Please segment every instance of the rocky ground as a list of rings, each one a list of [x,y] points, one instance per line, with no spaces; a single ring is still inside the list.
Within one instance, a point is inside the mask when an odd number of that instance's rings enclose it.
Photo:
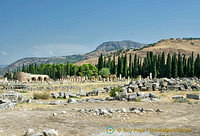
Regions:
[[[176,103],[164,102],[133,102],[111,101],[113,102],[91,103],[77,103],[65,105],[57,105],[53,106],[47,105],[41,105],[25,104],[17,106],[15,110],[0,111],[0,136],[9,136],[13,135],[20,136],[24,134],[30,128],[40,131],[47,129],[54,129],[58,132],[60,136],[77,135],[108,135],[106,131],[107,127],[112,126],[115,130],[114,135],[118,135],[117,128],[126,129],[142,129],[146,129],[150,128],[155,129],[161,128],[166,129],[175,129],[175,128],[192,130],[192,132],[170,133],[162,133],[168,135],[186,135],[196,136],[200,135],[200,115],[199,117],[200,105],[198,104]],[[127,110],[124,112],[114,112],[111,116],[107,115],[96,115],[88,111],[81,112],[79,111],[84,108],[91,109],[121,109],[123,108]],[[134,112],[129,112],[130,107],[149,109],[152,109],[152,111],[148,111],[136,113]],[[145,132],[140,135],[159,135],[160,133],[154,133]],[[130,135],[130,132],[124,132],[123,135]],[[156,108],[162,110],[162,112],[156,112]]]
[[[34,91],[29,90],[24,92],[22,90],[17,93],[5,93],[5,89],[0,96],[1,98],[0,104],[3,108],[0,111],[0,136],[21,136],[28,132],[36,134],[26,136],[50,136],[55,135],[64,136],[79,135],[83,136],[122,135],[151,136],[155,135],[157,136],[161,135],[200,136],[200,118],[199,114],[200,108],[199,100],[200,92],[196,90],[175,90],[171,91],[167,90],[163,90],[161,85],[161,92],[159,86],[161,82],[157,85],[158,89],[153,89],[155,83],[150,82],[146,84],[142,83],[143,87],[139,88],[141,83],[117,83],[110,84],[104,83],[70,84],[70,95],[66,90],[62,90],[62,86],[66,86],[68,84],[62,84],[59,90],[54,89],[49,91],[53,93],[53,97],[47,100],[36,100],[32,99]],[[121,84],[121,88],[120,97],[109,97],[108,85],[111,87]],[[182,83],[175,83],[170,80],[168,83],[173,84],[175,89],[180,88]],[[196,99],[189,99],[187,94],[195,94],[199,97]],[[114,130],[113,134],[107,134],[107,128],[111,126]],[[147,84],[147,90],[142,91],[142,90],[135,92],[136,90],[141,89],[146,86]],[[152,84],[152,90],[149,91],[148,86],[150,83]],[[80,96],[79,90],[87,96]],[[39,87],[34,84],[34,88]],[[42,88],[42,83],[38,85]],[[47,85],[51,88],[55,87]],[[10,105],[10,103],[14,103],[14,105]],[[184,87],[190,85],[186,84]],[[194,89],[193,83],[191,85]],[[170,131],[168,132],[161,132],[163,131]],[[65,93],[60,93],[64,91]]]

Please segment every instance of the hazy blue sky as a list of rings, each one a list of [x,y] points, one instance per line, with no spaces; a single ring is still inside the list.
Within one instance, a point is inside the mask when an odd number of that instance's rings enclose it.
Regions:
[[[151,43],[162,39],[174,37],[200,37],[200,0],[0,0],[0,64],[9,64],[23,57],[27,57],[62,56],[83,53],[94,50],[98,45],[105,41],[122,40],[130,40],[145,43]]]

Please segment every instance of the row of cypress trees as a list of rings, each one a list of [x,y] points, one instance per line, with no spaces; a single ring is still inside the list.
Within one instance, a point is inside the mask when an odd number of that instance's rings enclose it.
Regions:
[[[47,64],[41,63],[40,65],[34,64],[30,64],[26,66],[25,67],[24,63],[22,67],[18,67],[16,71],[13,72],[13,79],[16,79],[17,77],[16,73],[20,71],[23,72],[34,74],[43,74],[48,75],[53,79],[58,79],[64,77],[68,76],[66,75],[73,76],[88,76],[90,79],[92,76],[96,76],[98,75],[98,71],[96,67],[94,65],[90,64],[85,64],[81,65],[81,66],[69,63],[63,64]],[[11,74],[12,73],[8,71],[7,76],[8,79],[12,79]]]
[[[153,77],[159,77],[157,78],[166,77],[170,78],[173,77],[173,78],[180,77],[200,77],[200,57],[199,53],[196,57],[194,57],[194,53],[192,52],[191,56],[187,57],[181,53],[177,54],[176,53],[172,54],[168,53],[167,56],[164,52],[161,54],[155,54],[154,56],[153,52],[147,52],[147,53],[146,57],[142,59],[136,55],[135,53],[133,57],[131,54],[127,55],[127,54],[119,56],[117,57],[118,62],[116,64],[115,59],[116,59],[115,54],[113,56],[111,60],[111,56],[108,58],[102,56],[104,55],[100,55],[97,66],[99,71],[103,68],[109,68],[111,73],[112,74],[116,74],[118,77],[121,73],[122,76],[127,78],[128,76],[132,78],[136,78],[138,75],[142,75],[144,77],[148,76],[150,72],[151,73],[153,74]]]

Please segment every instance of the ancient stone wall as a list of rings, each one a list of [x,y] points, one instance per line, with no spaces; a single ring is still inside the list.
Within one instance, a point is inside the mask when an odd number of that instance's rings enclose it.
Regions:
[[[21,82],[37,81],[49,81],[50,79],[51,78],[47,75],[33,74],[21,72],[18,72],[17,75],[17,80]]]

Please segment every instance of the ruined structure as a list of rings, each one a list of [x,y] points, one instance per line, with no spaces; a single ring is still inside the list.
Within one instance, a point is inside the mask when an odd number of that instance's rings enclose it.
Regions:
[[[51,78],[47,75],[32,74],[29,73],[19,72],[17,74],[17,80],[21,82],[37,81],[49,81],[50,79]]]

